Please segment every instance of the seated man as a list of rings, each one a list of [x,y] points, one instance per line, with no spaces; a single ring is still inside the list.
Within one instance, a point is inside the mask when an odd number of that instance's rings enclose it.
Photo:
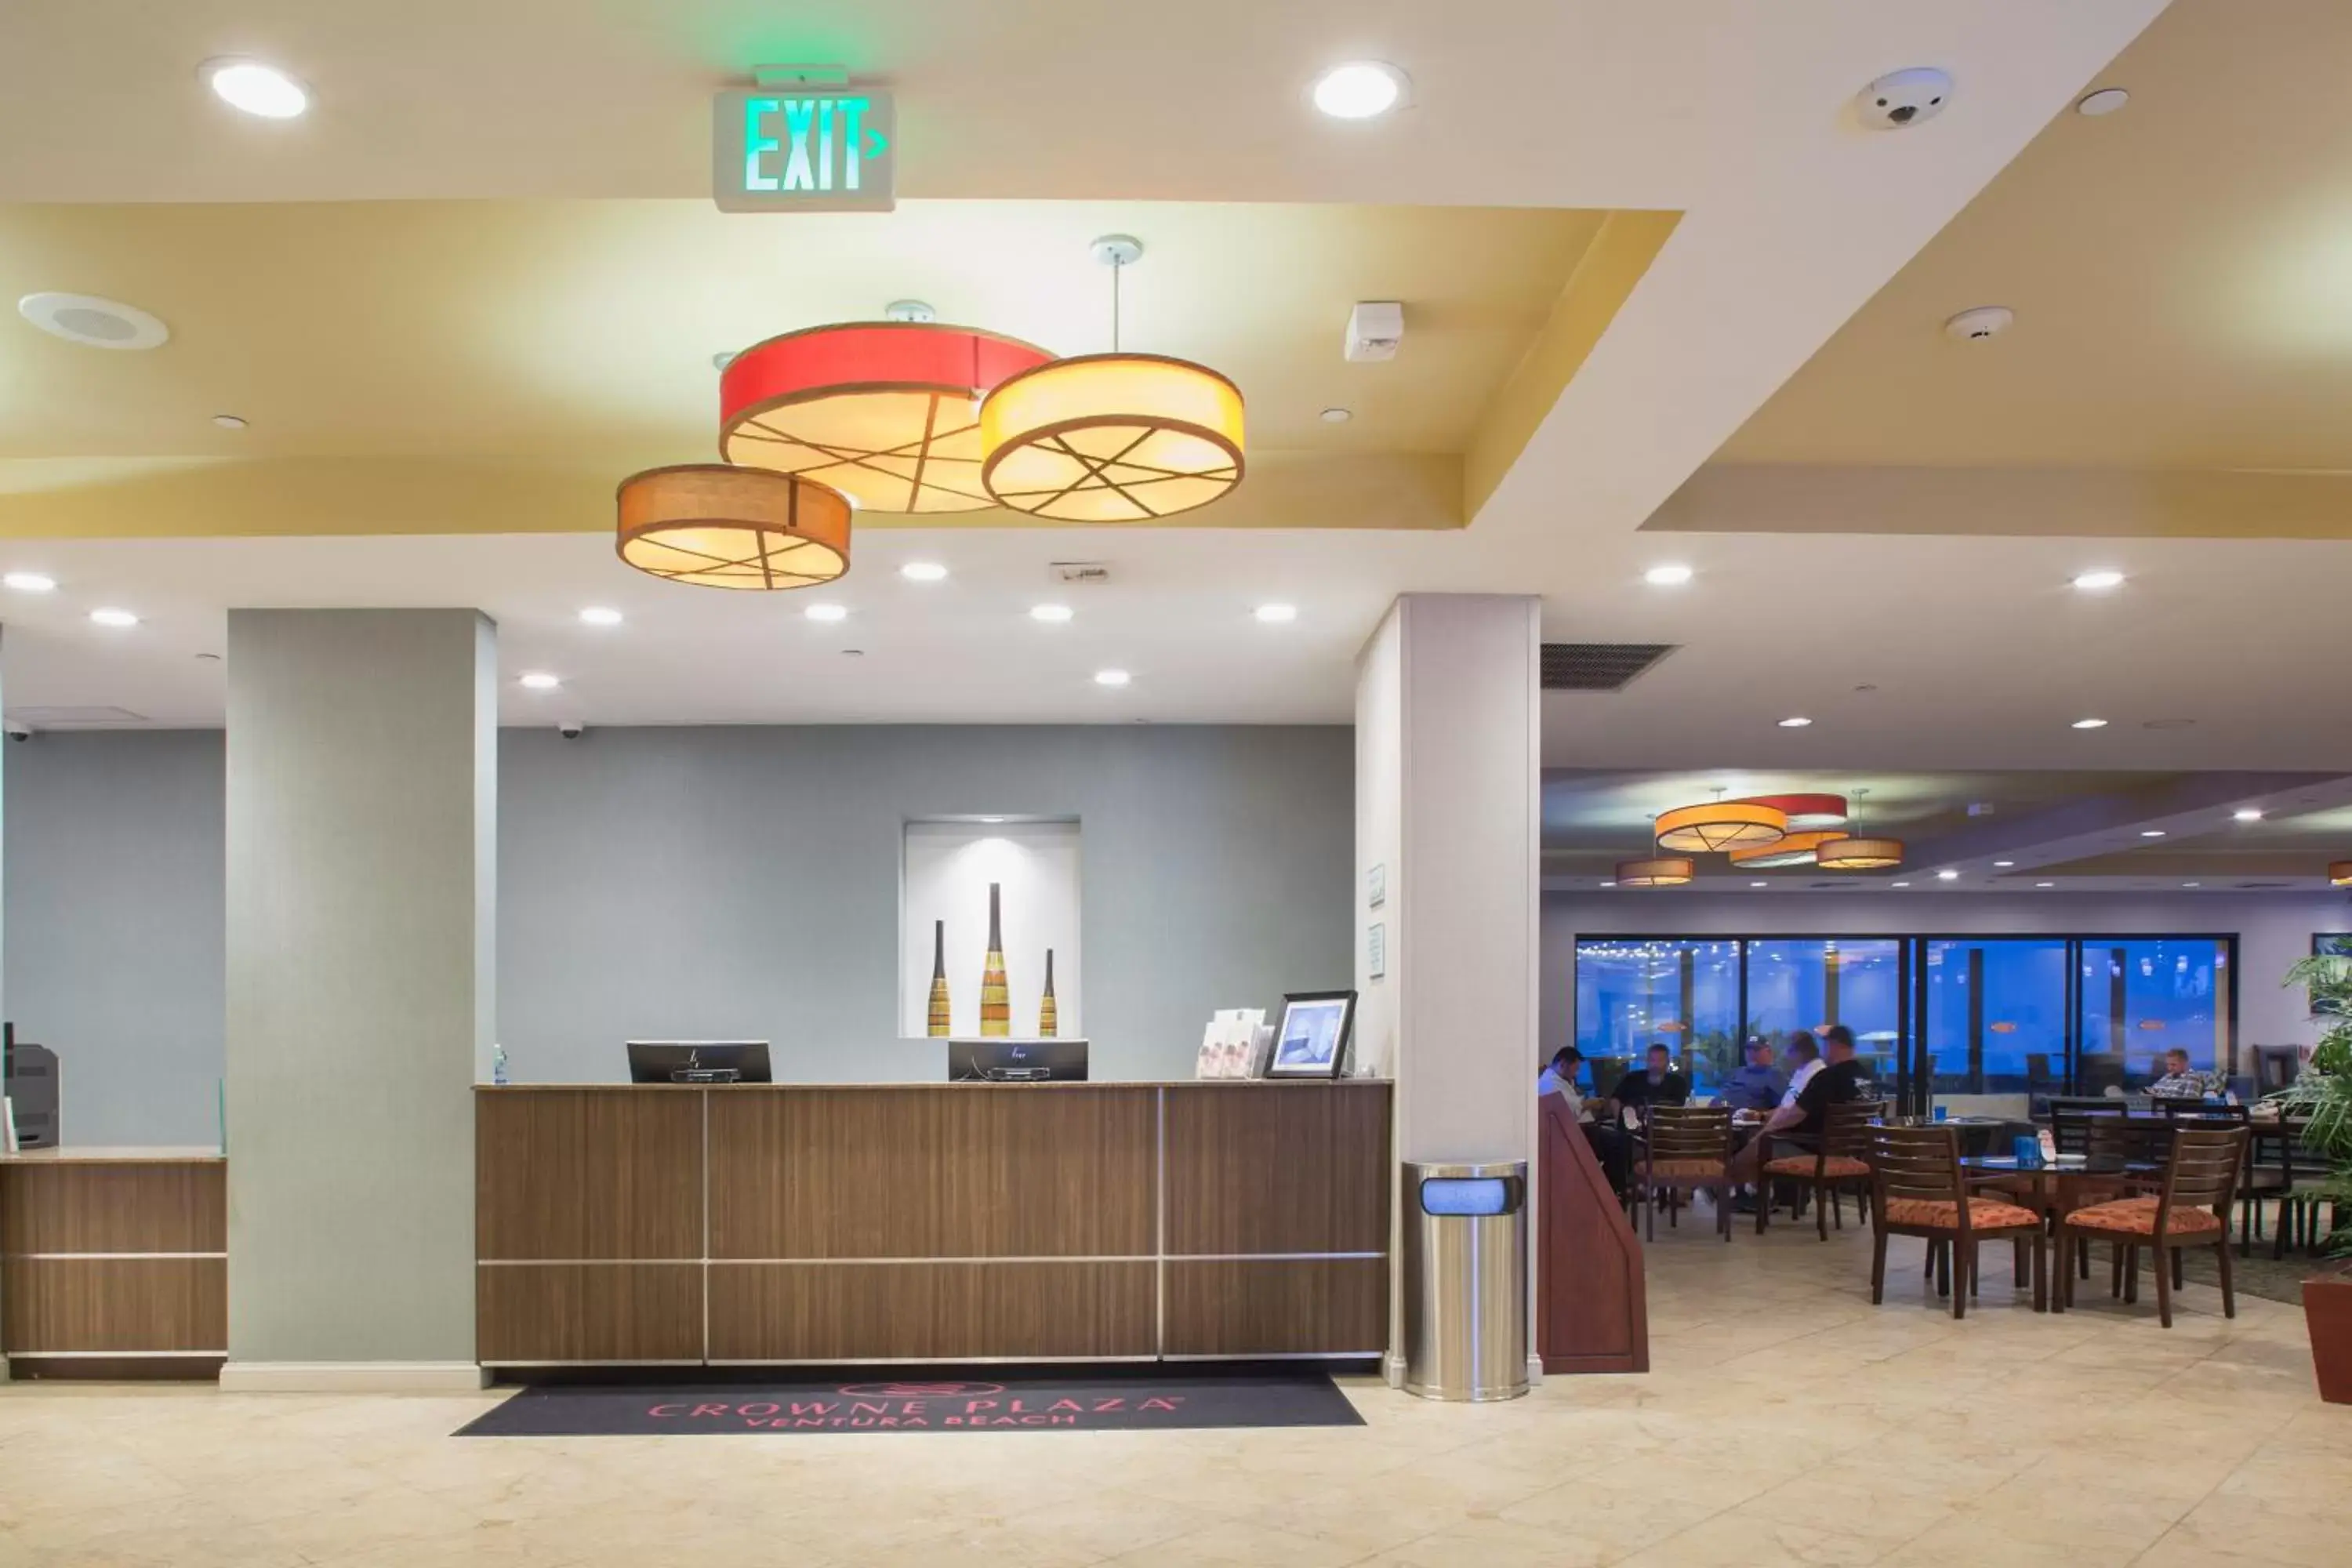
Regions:
[[[1687,1079],[1673,1068],[1671,1053],[1665,1044],[1653,1044],[1647,1050],[1644,1069],[1640,1072],[1627,1071],[1609,1092],[1608,1104],[1613,1121],[1626,1121],[1628,1111],[1642,1113],[1653,1105],[1681,1105],[1687,1102],[1691,1091]]]
[[[1745,1063],[1724,1079],[1721,1098],[1724,1104],[1736,1110],[1768,1111],[1779,1106],[1786,1085],[1775,1067],[1770,1043],[1760,1036],[1749,1037],[1744,1047]]]
[[[1792,1037],[1788,1052],[1789,1058],[1793,1064],[1787,1086],[1779,1102],[1781,1107],[1793,1107],[1804,1089],[1822,1068],[1819,1048],[1811,1032],[1800,1030]]]
[[[1576,1080],[1582,1060],[1580,1050],[1572,1045],[1559,1047],[1538,1076],[1538,1097],[1557,1092],[1566,1098],[1571,1118],[1581,1121],[1589,1118]]]
[[[2147,1092],[2151,1099],[2178,1100],[2206,1100],[2219,1095],[2215,1076],[2192,1070],[2189,1052],[2175,1047],[2165,1053],[2166,1073],[2148,1086]]]
[[[1828,1059],[1794,1093],[1795,1100],[1774,1110],[1754,1138],[1732,1159],[1731,1174],[1736,1181],[1757,1182],[1763,1161],[1773,1156],[1772,1146],[1780,1135],[1817,1137],[1823,1129],[1828,1106],[1862,1099],[1868,1066],[1856,1058],[1853,1034],[1843,1025],[1833,1025],[1824,1032]]]

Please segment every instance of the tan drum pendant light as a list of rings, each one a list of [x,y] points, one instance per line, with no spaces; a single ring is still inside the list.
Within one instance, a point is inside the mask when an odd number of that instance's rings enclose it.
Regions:
[[[625,563],[658,577],[696,585],[740,590],[784,590],[821,584],[842,577],[850,564],[851,506],[845,497],[829,488],[786,475],[724,465],[684,465],[646,470],[624,480],[617,490],[617,553]]]
[[[2340,888],[2352,888],[2352,859],[2331,863],[2328,868],[2328,875],[2331,886]]]
[[[1681,886],[1690,883],[1695,876],[1695,863],[1687,858],[1652,858],[1618,862],[1615,870],[1615,879],[1620,887],[1640,889]]]
[[[1129,236],[1108,236],[1093,242],[1093,256],[1112,269],[1112,353],[1061,359],[1011,375],[991,390],[981,408],[982,482],[992,498],[1009,510],[1052,520],[1084,522],[1149,521],[1214,502],[1240,482],[1244,468],[1244,405],[1238,387],[1218,373],[1180,359],[1120,352],[1118,342],[1118,278],[1143,253],[1140,242]]]
[[[1900,867],[1906,848],[1902,841],[1894,838],[1864,837],[1857,834],[1825,843],[1815,851],[1816,865],[1826,870],[1878,870]],[[1869,793],[1865,788],[1852,792],[1856,802],[1855,816],[1859,815],[1859,801]]]
[[[1787,834],[1788,815],[1780,808],[1756,801],[1726,801],[1719,797],[1711,805],[1678,808],[1663,814],[1655,821],[1655,842],[1659,848],[1685,853],[1720,852],[1743,847],[1759,847],[1778,842]]]
[[[1748,869],[1776,868],[1815,864],[1819,853],[1832,842],[1850,837],[1844,829],[1792,831],[1774,844],[1729,850],[1728,858],[1733,867]]]

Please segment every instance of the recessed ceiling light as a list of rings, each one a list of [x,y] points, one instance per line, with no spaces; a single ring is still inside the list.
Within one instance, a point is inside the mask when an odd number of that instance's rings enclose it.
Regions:
[[[2154,838],[2166,837],[2166,830],[2157,829],[2141,830],[2140,837],[2147,838]]]
[[[1041,623],[1055,624],[1066,623],[1073,618],[1074,613],[1069,605],[1050,603],[1034,605],[1029,613],[1031,618]]]
[[[32,572],[9,572],[0,580],[8,588],[22,592],[39,594],[52,592],[58,586],[55,579],[43,574]]]
[[[310,108],[310,96],[308,88],[297,79],[278,68],[259,61],[236,58],[221,58],[205,61],[199,69],[216,96],[231,106],[246,113],[274,121],[298,118]]]
[[[1321,411],[1318,416],[1322,422],[1334,425],[1346,423],[1352,418],[1352,411],[1345,407],[1333,406],[1325,408]]]
[[[1813,722],[1809,717],[1800,716],[1790,716],[1778,721],[1778,727],[1793,729],[1808,727]]]
[[[2100,592],[2110,590],[2122,584],[2126,580],[2125,574],[2119,571],[2108,569],[2097,569],[2082,573],[2072,578],[2072,586],[2079,591]]]
[[[978,819],[984,825],[999,825],[1003,823],[1008,819],[1000,816],[983,816]]]
[[[1749,886],[1754,889],[1762,889],[1770,886],[1768,880],[1756,880],[1750,882]]]
[[[1947,868],[1938,870],[1936,874],[1938,879],[1948,881],[1958,879],[1960,874],[1957,869]]]
[[[2106,727],[2108,721],[2101,718],[2085,718],[2073,721],[2072,728],[2085,731]]]
[[[227,414],[218,414],[212,416],[211,422],[215,426],[226,431],[243,431],[248,427],[248,421],[242,416]]]
[[[2261,807],[2247,807],[2235,810],[2232,814],[2234,820],[2243,823],[2263,820],[2264,813]],[[16,585],[12,576],[10,585]]]
[[[562,683],[560,677],[551,673],[535,671],[523,673],[520,678],[520,684],[526,689],[535,690],[551,690],[559,688]]]
[[[58,292],[38,292],[21,297],[16,304],[19,314],[29,323],[52,335],[87,346],[126,351],[150,350],[163,344],[170,337],[169,326],[151,313],[122,302],[94,296]]]
[[[927,583],[941,581],[948,576],[948,569],[944,564],[925,561],[908,562],[900,568],[900,575],[910,581]]]
[[[2124,108],[2127,103],[2130,96],[2127,90],[2120,88],[2109,88],[2094,90],[2080,99],[2075,105],[2076,112],[2084,116],[2095,118],[2109,115]]]
[[[1906,880],[1899,880],[1891,883],[1890,886],[1895,889],[1908,889],[1912,884]]]
[[[1689,565],[1679,563],[1665,563],[1649,568],[1644,574],[1644,581],[1651,585],[1661,586],[1681,585],[1689,582],[1693,575],[1693,569]]]
[[[1127,670],[1116,668],[1107,668],[1097,671],[1093,679],[1097,685],[1112,688],[1125,687],[1129,684],[1131,677]]]
[[[101,607],[91,611],[89,617],[93,623],[109,627],[131,627],[140,624],[140,617],[135,614],[124,609],[110,607]]]
[[[2200,883],[2194,881],[2186,881],[2180,885],[2186,889],[2195,889],[2200,887]]]
[[[845,619],[849,613],[848,608],[841,604],[830,602],[820,602],[808,605],[803,611],[807,619],[823,623],[837,623]]]
[[[600,626],[620,626],[625,618],[621,611],[606,606],[587,606],[579,611],[578,618],[584,624]]]
[[[2013,860],[2002,859],[1992,862],[1996,868],[2012,868],[2016,864]]]
[[[1283,624],[1295,621],[1297,615],[1297,606],[1283,603],[1268,603],[1257,606],[1254,613],[1255,620],[1265,624]]]
[[[1403,97],[1407,79],[1400,69],[1384,62],[1359,61],[1336,66],[1324,72],[1313,85],[1312,99],[1316,108],[1328,116],[1348,121],[1375,118],[1393,109]]]
[[[2038,889],[2050,889],[2054,887],[2054,883],[2051,881],[2038,881],[2033,885]]]

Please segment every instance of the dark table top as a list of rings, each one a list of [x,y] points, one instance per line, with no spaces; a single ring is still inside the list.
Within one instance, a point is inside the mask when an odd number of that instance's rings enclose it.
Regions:
[[[1962,1156],[1958,1162],[1963,1170],[1974,1173],[1984,1173],[2066,1177],[2084,1176],[2113,1177],[2130,1175],[2161,1174],[2165,1166],[2159,1162],[2131,1161],[2113,1156],[2061,1156],[2056,1163],[2021,1164],[2014,1155],[1985,1155]]]

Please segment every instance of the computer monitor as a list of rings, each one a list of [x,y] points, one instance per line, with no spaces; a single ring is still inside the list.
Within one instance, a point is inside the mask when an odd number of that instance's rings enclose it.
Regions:
[[[949,1046],[948,1078],[956,1082],[1016,1082],[1087,1081],[1088,1044],[1085,1039],[1048,1039],[1021,1040],[995,1039],[951,1039]]]
[[[768,1042],[631,1041],[625,1045],[632,1083],[659,1083],[730,1081],[764,1084],[772,1081]]]

